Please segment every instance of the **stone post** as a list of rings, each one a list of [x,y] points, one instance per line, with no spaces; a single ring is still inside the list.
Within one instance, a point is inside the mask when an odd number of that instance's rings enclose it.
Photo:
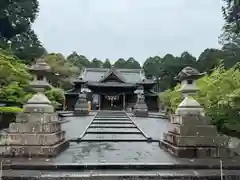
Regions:
[[[183,101],[179,105],[171,119],[171,123],[168,128],[168,132],[164,133],[163,138],[160,142],[160,147],[164,149],[168,152],[175,156],[182,158],[210,158],[229,157],[230,155],[227,146],[228,139],[224,136],[220,136],[217,132],[215,126],[211,125],[209,117],[205,116],[204,110],[198,102],[192,97],[198,90],[196,84],[196,80],[204,74],[199,72],[195,69],[190,67],[185,67],[179,74],[176,78],[177,80],[181,81],[181,91],[184,97]]]

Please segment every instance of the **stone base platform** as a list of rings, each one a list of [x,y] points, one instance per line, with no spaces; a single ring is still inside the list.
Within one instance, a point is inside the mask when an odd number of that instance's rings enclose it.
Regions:
[[[38,179],[48,180],[67,179],[93,179],[100,180],[107,179],[111,180],[126,179],[132,180],[137,179],[141,179],[145,180],[150,179],[163,179],[170,180],[168,179],[180,180],[184,179],[188,180],[193,179],[209,179],[207,180],[216,179],[221,179],[221,172],[219,168],[219,164],[214,164],[206,162],[204,163],[187,163],[179,164],[163,163],[143,164],[139,163],[131,164],[126,164],[122,163],[118,164],[98,164],[100,163],[92,164],[83,164],[79,163],[69,164],[61,164],[49,162],[36,163],[27,161],[26,162],[18,163],[14,161],[10,163],[3,163],[2,177],[8,179],[13,178],[20,179],[31,179],[29,178]],[[223,172],[222,177],[229,179],[240,179],[240,166],[236,164],[227,164],[223,163]]]
[[[148,117],[149,115],[148,111],[135,111],[134,114],[136,117]]]
[[[226,148],[208,147],[178,147],[173,145],[166,141],[162,140],[159,142],[159,146],[166,151],[175,156],[181,158],[230,158],[234,155]]]
[[[2,173],[2,179],[16,179],[27,180],[31,179],[52,180],[66,179],[83,180],[141,180],[198,180],[212,180],[221,179],[221,172],[218,170],[174,170],[174,172],[171,170],[153,170],[149,171],[125,170],[111,170],[91,171],[86,170],[82,171],[71,171],[73,172],[65,171],[47,171],[41,170],[35,171],[37,170],[31,170],[23,173],[22,170],[4,170]],[[223,175],[223,179],[235,180],[239,179],[240,175],[240,171],[236,170],[227,170],[229,171],[224,171]]]
[[[85,116],[89,115],[89,111],[87,110],[75,110],[73,114],[75,115],[73,116]]]
[[[69,147],[69,141],[67,140],[65,140],[52,146],[28,146],[24,145],[22,146],[16,145],[8,146],[4,146],[5,150],[1,155],[1,156],[6,157],[55,157],[60,153],[65,150]]]

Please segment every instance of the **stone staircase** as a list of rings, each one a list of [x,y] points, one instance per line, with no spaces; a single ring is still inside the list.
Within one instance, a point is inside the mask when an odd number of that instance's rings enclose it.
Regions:
[[[124,111],[99,111],[93,120],[86,129],[82,136],[81,138],[80,136],[80,141],[87,141],[92,142],[90,141],[96,142],[100,141],[119,142],[135,142],[148,141],[152,139],[146,135],[135,123]]]

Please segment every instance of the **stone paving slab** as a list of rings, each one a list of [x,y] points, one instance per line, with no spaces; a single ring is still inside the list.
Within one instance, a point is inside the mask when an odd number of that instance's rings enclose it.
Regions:
[[[74,138],[79,137],[79,134],[82,134],[85,130],[86,128],[92,120],[93,118],[93,116],[85,116],[81,117],[72,117],[64,118],[68,120],[69,121],[63,124],[62,123],[62,128],[66,133],[66,139],[70,139]]]
[[[60,163],[128,163],[126,164],[133,163],[168,163],[177,162],[175,157],[170,155],[163,150],[159,148],[158,143],[134,142],[92,142],[90,143],[86,142],[82,142],[78,144],[74,143],[70,143],[70,148],[58,156],[54,161]]]
[[[168,126],[170,123],[169,121],[165,119],[151,118],[145,118],[135,117],[131,117],[134,122],[143,130],[146,134],[154,139],[155,139],[159,140],[163,138],[163,133],[168,131]]]

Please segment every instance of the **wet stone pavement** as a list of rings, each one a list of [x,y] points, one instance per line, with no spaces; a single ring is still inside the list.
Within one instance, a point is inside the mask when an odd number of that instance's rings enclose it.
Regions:
[[[62,178],[89,179],[117,179],[203,179],[210,179],[209,177],[216,179],[220,179],[219,163],[219,159],[204,159],[200,160],[192,159],[180,159],[172,156],[160,148],[157,142],[148,143],[148,141],[134,142],[128,141],[124,142],[104,141],[102,136],[108,136],[115,132],[124,131],[125,134],[117,134],[118,138],[123,135],[129,135],[129,133],[134,133],[131,135],[143,135],[142,131],[148,136],[153,139],[158,140],[162,138],[163,132],[167,132],[167,126],[170,122],[168,120],[159,118],[145,118],[131,117],[132,121],[131,128],[121,127],[114,127],[113,124],[105,124],[107,128],[103,127],[97,128],[92,128],[95,126],[103,126],[103,123],[93,123],[94,116],[88,116],[84,117],[65,117],[62,127],[66,132],[66,138],[70,140],[83,137],[87,137],[83,135],[93,135],[100,141],[90,142],[86,141],[78,142],[71,142],[69,148],[54,158],[34,158],[30,159],[16,158],[12,159],[11,164],[16,166],[17,168],[13,170],[4,170],[2,175],[10,177],[26,177],[27,180],[30,177],[40,177],[43,179],[58,179]],[[237,175],[234,177],[238,178],[240,172],[235,169],[224,171],[224,175]],[[238,165],[240,161],[236,159],[234,160],[223,160],[223,164]],[[17,169],[22,166],[25,166],[25,169]],[[90,134],[85,134],[87,128]],[[95,121],[101,121],[100,117]],[[128,118],[123,121],[129,121]],[[98,131],[105,133],[98,133]],[[107,137],[110,139],[114,137]],[[105,169],[108,165],[110,167]],[[138,134],[133,134],[137,132]]]
[[[176,159],[158,147],[158,143],[138,142],[104,142],[100,141],[98,142],[80,142],[79,144],[74,142],[71,143],[69,148],[58,156],[54,161],[60,163],[125,163],[172,163],[176,162]],[[145,118],[130,117],[136,124],[144,133],[148,135],[154,139],[160,139],[164,131],[166,131],[167,124],[169,123],[167,119]],[[67,122],[61,125],[66,132],[67,139],[73,139],[77,137],[81,136],[91,122],[93,117],[66,117]],[[102,141],[105,137],[110,137],[110,134],[100,134],[96,136],[96,134],[86,134],[89,136],[93,136]],[[129,134],[118,134],[111,138],[128,138],[125,136]],[[140,134],[131,134],[129,138],[139,138]],[[124,129],[125,131],[129,131],[129,129]]]

